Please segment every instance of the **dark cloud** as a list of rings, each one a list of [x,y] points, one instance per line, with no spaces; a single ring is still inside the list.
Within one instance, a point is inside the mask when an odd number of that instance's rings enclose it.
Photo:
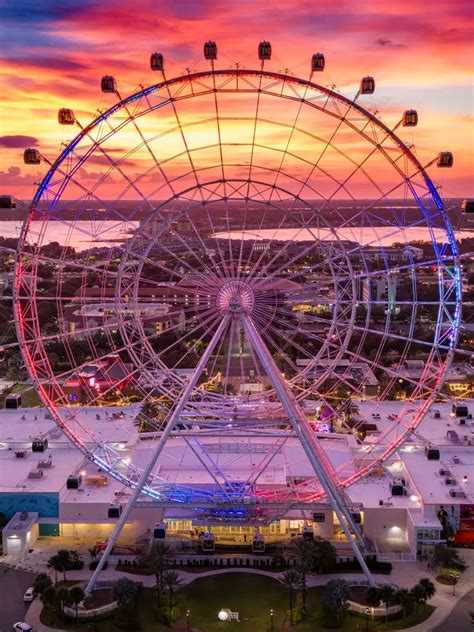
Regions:
[[[7,135],[3,136],[0,136],[0,146],[8,148],[22,148],[33,147],[38,144],[38,139],[35,137],[23,135]]]
[[[23,58],[8,57],[4,59],[5,64],[16,67],[49,69],[57,71],[69,71],[73,72],[83,70],[88,70],[89,66],[81,62],[79,62],[62,55],[55,57],[34,55]]]
[[[379,38],[375,40],[375,42],[378,46],[386,48],[394,48],[398,49],[408,47],[404,44],[394,42],[390,39],[382,37]]]
[[[74,0],[62,0],[59,2],[56,0],[16,0],[15,2],[0,4],[0,16],[4,22],[10,21],[14,22],[21,21],[32,23],[46,23],[52,21],[63,20],[69,18],[73,15],[101,3],[100,1],[90,0],[81,0],[81,3]]]

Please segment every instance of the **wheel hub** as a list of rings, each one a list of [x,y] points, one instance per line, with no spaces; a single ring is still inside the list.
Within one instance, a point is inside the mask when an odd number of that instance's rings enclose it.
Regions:
[[[216,306],[220,313],[224,315],[231,315],[236,317],[242,314],[248,315],[252,312],[255,302],[255,297],[253,289],[246,283],[239,281],[228,281],[218,290],[216,297]]]

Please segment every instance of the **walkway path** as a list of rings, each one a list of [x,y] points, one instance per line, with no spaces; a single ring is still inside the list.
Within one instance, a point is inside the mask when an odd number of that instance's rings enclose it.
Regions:
[[[450,615],[454,607],[453,618],[454,623],[461,620],[464,609],[474,609],[474,604],[467,605],[469,600],[468,593],[472,596],[474,587],[474,550],[465,549],[460,552],[468,566],[456,588],[456,596],[452,597],[452,587],[440,584],[435,581],[435,574],[422,563],[394,563],[391,575],[374,575],[378,583],[391,583],[403,587],[410,588],[418,582],[421,577],[429,577],[436,586],[436,594],[429,604],[437,607],[429,619],[418,625],[410,628],[410,632],[464,632],[463,629],[449,624]],[[186,585],[200,578],[212,575],[238,572],[262,574],[281,581],[283,572],[278,573],[261,570],[236,567],[224,568],[194,573],[178,570],[183,579],[183,584]],[[131,579],[142,582],[144,586],[151,587],[155,586],[155,577],[136,575],[114,570],[106,570],[101,573],[100,579],[113,581],[125,575]],[[315,575],[308,578],[308,587],[323,585],[330,579],[341,578],[350,581],[359,582],[364,580],[363,574],[359,573],[347,574]],[[34,626],[35,632],[47,632],[51,629],[38,623],[40,602],[36,599],[28,613],[26,621]],[[90,572],[87,568],[80,571],[72,571],[68,573],[68,579],[75,579],[85,581],[90,578]],[[466,594],[466,599],[459,603]]]

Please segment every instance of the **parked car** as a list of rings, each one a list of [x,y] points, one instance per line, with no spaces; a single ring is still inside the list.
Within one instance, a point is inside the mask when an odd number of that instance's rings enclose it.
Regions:
[[[29,587],[24,594],[23,599],[24,602],[30,602],[34,600],[35,595],[34,591],[34,587]]]
[[[33,631],[32,627],[28,624],[24,622],[18,622],[13,625],[13,630],[16,632],[33,632]]]

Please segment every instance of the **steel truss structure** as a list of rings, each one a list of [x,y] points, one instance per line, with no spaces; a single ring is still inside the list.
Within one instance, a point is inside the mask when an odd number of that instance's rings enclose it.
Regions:
[[[221,511],[228,521],[250,520],[257,525],[283,516],[292,508],[308,509],[329,501],[369,578],[362,552],[365,544],[344,489],[362,478],[397,449],[419,424],[440,390],[455,349],[461,312],[461,281],[457,246],[440,198],[426,171],[437,159],[423,166],[396,132],[406,116],[391,129],[359,101],[363,90],[352,99],[309,80],[266,70],[218,69],[212,69],[163,80],[123,99],[109,80],[108,89],[119,99],[86,126],[68,114],[80,131],[53,162],[38,189],[22,231],[17,254],[14,300],[18,337],[31,378],[58,425],[88,458],[134,491],[88,589],[92,586],[131,511],[143,494],[155,508],[192,507],[210,520]],[[82,408],[113,403],[135,410],[129,433],[148,447],[148,457],[134,460],[85,419]],[[376,440],[364,446],[358,404],[369,400],[376,411],[383,401],[403,396],[400,412],[384,425]],[[159,467],[169,445],[181,447],[182,468],[199,466],[204,474],[198,486],[182,475],[170,480]],[[285,483],[263,485],[265,471],[284,460]],[[437,276],[436,293],[428,295],[423,286],[427,271]],[[330,451],[350,438],[352,446],[342,460]],[[403,369],[414,356],[424,358],[417,375]],[[303,447],[296,465],[289,456],[292,445]],[[239,452],[246,467],[237,475],[233,462]],[[297,476],[304,461],[312,476]],[[60,231],[61,249],[50,248]],[[81,391],[71,402],[71,383]]]

